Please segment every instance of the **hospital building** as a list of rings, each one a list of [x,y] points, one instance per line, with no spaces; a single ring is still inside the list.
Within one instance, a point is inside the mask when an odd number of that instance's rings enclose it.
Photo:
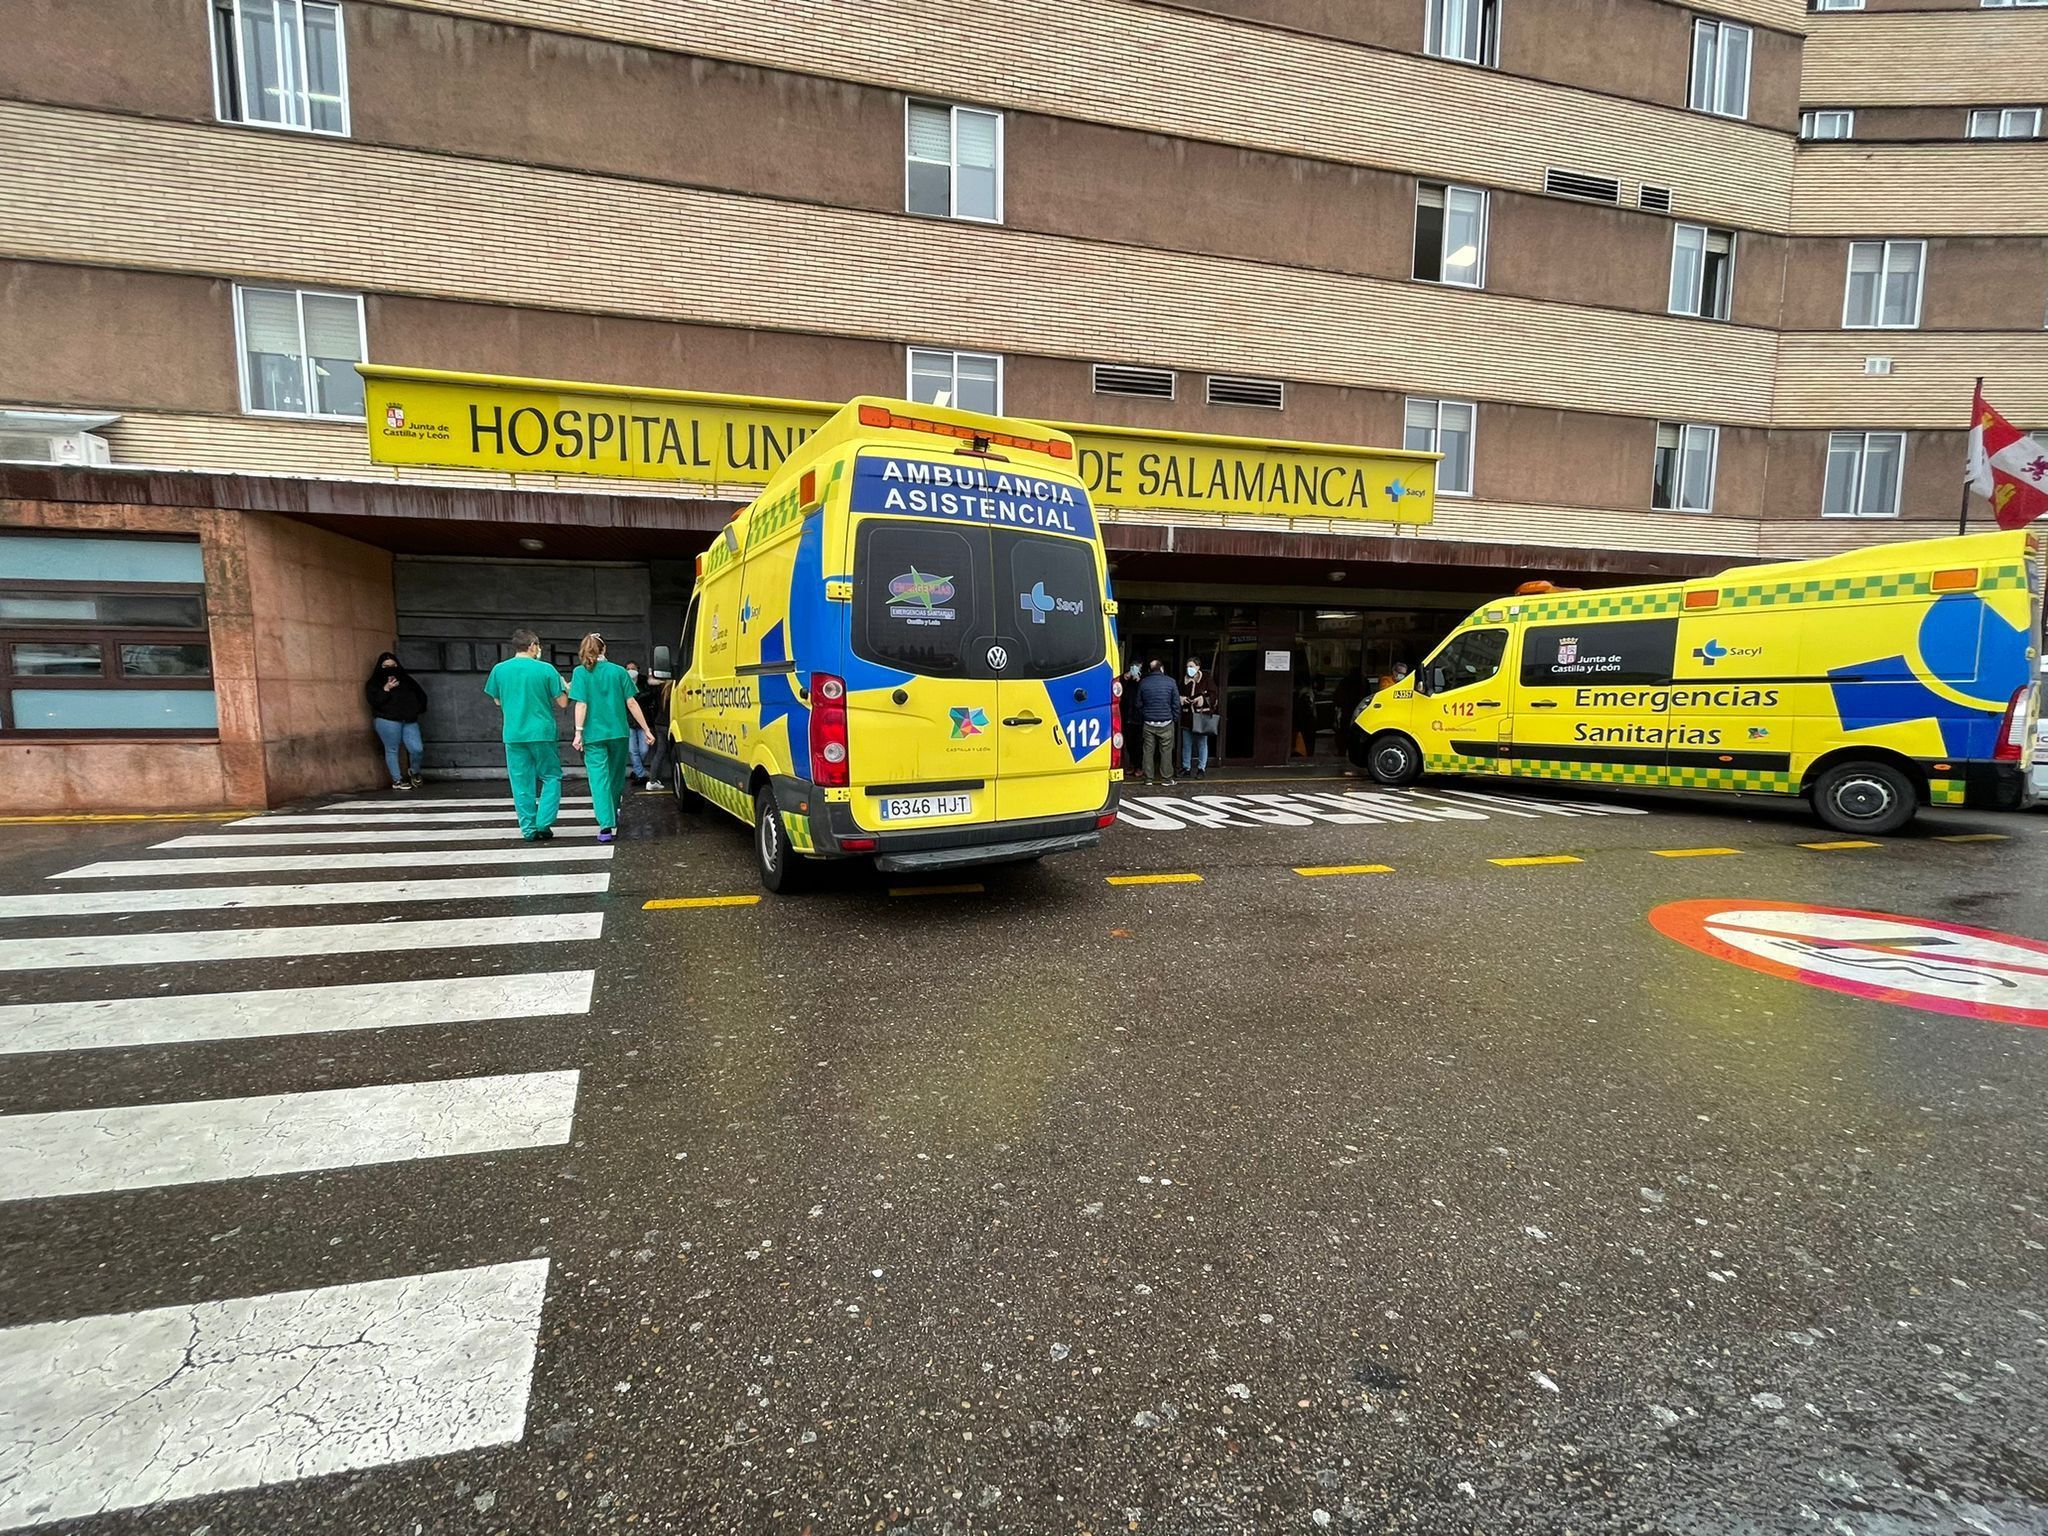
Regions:
[[[413,0],[11,0],[0,85],[0,813],[253,807],[380,781],[361,691],[372,657],[392,645],[430,690],[429,770],[483,770],[497,755],[480,681],[516,624],[535,627],[558,660],[594,627],[622,660],[673,646],[698,554],[750,488],[372,460],[361,364],[821,403],[878,393],[1071,424],[1438,452],[1434,521],[1421,527],[1249,505],[1202,513],[1130,500],[1103,515],[1123,637],[1137,650],[1221,669],[1227,761],[1286,763],[1301,701],[1323,722],[1342,679],[1415,659],[1476,603],[1532,577],[1589,586],[1683,576],[1952,531],[1963,514],[1961,473],[1974,384],[2022,428],[2048,428],[2048,7],[2005,0]]]

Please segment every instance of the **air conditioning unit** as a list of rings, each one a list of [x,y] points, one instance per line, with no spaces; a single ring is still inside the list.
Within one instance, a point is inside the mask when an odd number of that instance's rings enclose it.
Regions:
[[[0,462],[51,464],[72,467],[101,467],[112,463],[109,442],[93,429],[119,421],[118,415],[6,409],[0,411]]]
[[[1890,356],[1878,355],[1866,355],[1863,370],[1866,376],[1878,377],[1889,376],[1893,373],[1893,360]]]

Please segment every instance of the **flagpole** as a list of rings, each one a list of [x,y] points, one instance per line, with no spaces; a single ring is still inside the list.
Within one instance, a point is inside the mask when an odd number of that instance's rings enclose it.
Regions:
[[[1965,473],[1962,479],[1961,501],[1959,510],[1958,535],[1966,535],[1971,491],[1968,455],[1969,451],[1969,439],[1966,434],[1966,460]],[[1981,399],[1983,376],[1977,376],[1975,383],[1975,389],[1973,393],[1971,431],[1976,429],[1977,402]]]

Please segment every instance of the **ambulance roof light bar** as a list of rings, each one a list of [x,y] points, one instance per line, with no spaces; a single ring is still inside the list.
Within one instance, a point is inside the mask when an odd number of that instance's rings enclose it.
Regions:
[[[1066,439],[1034,439],[957,424],[902,415],[879,405],[862,405],[857,415],[861,425],[873,428],[920,431],[967,441],[971,445],[1003,446],[1040,453],[1058,459],[1067,460],[1073,458],[1073,444]],[[977,451],[986,452],[988,446],[980,446]]]

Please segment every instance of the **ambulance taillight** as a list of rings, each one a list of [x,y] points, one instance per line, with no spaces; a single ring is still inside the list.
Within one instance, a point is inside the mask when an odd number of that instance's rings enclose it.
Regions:
[[[813,783],[827,787],[844,787],[850,784],[846,690],[843,680],[832,675],[816,674],[813,679],[810,721],[810,750]]]
[[[2025,707],[2029,692],[2029,688],[2023,687],[2015,692],[2007,708],[1993,754],[1993,761],[2018,763],[2023,760],[2024,736],[2026,728]]]
[[[1113,773],[1122,769],[1123,763],[1124,739],[1121,727],[1122,714],[1121,703],[1125,685],[1121,678],[1113,682],[1112,697],[1112,716],[1110,732],[1111,757],[1109,766]]]

